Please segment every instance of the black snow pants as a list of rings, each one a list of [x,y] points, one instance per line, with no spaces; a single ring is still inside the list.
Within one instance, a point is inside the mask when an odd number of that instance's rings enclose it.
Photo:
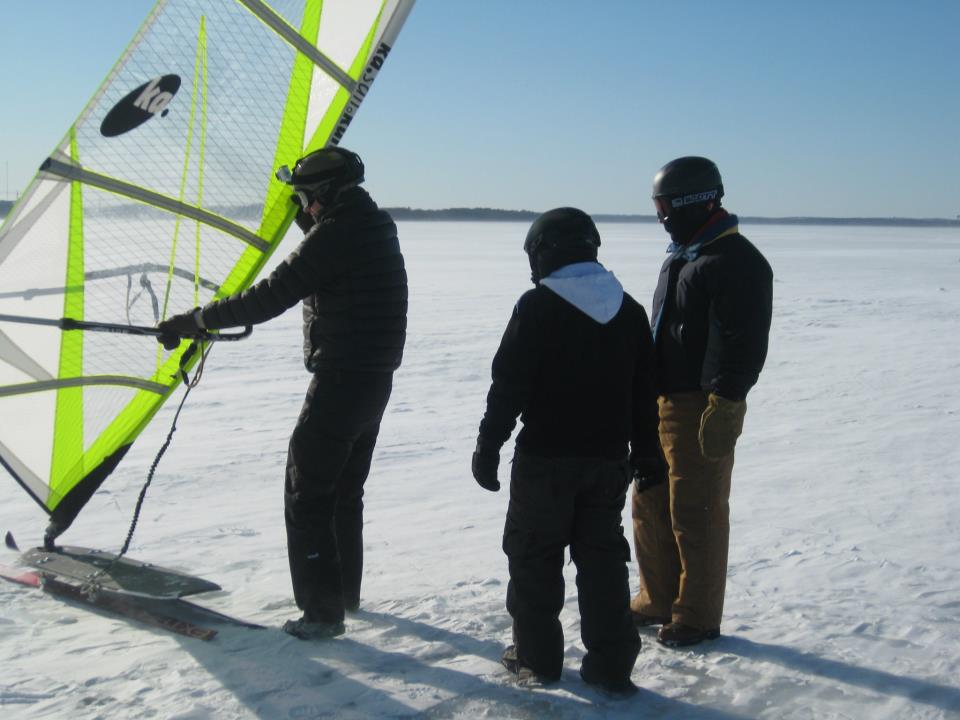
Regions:
[[[369,471],[382,417],[392,390],[392,373],[382,373],[321,369],[314,374],[289,445],[285,484],[285,515],[289,561],[295,599],[307,620],[314,622],[338,622],[343,620],[345,609],[356,609],[359,605],[363,561],[362,518],[364,485]]]
[[[507,594],[507,608],[513,619],[513,636],[520,662],[545,679],[559,678],[563,664],[564,642],[559,615],[564,604],[564,548],[569,544],[576,571],[582,640],[587,652],[582,662],[584,670],[615,682],[629,678],[641,644],[630,616],[628,576],[629,546],[623,534],[622,517],[629,477],[628,462],[591,458],[545,458],[516,451],[512,468],[509,505],[502,546],[508,558],[510,579]]]

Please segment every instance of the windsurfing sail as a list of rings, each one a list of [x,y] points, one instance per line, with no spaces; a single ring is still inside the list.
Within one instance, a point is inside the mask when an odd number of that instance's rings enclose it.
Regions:
[[[178,369],[189,342],[168,353],[149,337],[66,328],[50,319],[149,327],[168,316],[249,287],[285,234],[295,212],[288,188],[274,178],[274,170],[317,148],[339,142],[379,72],[413,4],[413,0],[169,0],[159,1],[96,93],[42,166],[0,229],[0,463],[49,515],[54,536],[66,529],[180,381]]]

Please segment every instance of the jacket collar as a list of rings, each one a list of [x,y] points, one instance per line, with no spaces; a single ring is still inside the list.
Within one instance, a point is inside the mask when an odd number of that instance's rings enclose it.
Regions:
[[[666,252],[671,255],[670,261],[680,258],[690,261],[697,259],[702,248],[724,237],[739,233],[737,215],[732,214],[721,208],[715,212],[704,226],[696,233],[688,244],[682,245],[675,243],[670,243]]]

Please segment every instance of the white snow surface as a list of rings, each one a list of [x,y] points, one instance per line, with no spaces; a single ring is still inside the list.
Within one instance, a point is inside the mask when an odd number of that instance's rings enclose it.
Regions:
[[[297,616],[288,575],[281,501],[286,448],[309,378],[300,361],[300,315],[297,309],[255,330],[251,340],[216,347],[154,480],[129,555],[213,579],[224,591],[196,598],[199,604],[269,626],[264,630],[223,627],[212,643],[189,639],[89,610],[28,589],[0,582],[0,715],[4,718],[446,718],[945,718],[960,713],[960,229],[746,225],[741,229],[766,254],[776,274],[774,319],[767,365],[753,393],[734,471],[730,564],[722,639],[690,649],[666,650],[647,629],[632,678],[642,689],[632,700],[616,701],[583,684],[577,672],[582,654],[573,565],[566,565],[565,666],[561,683],[542,689],[517,688],[497,660],[511,633],[504,602],[508,575],[500,544],[508,493],[480,490],[469,474],[470,457],[485,402],[491,360],[517,297],[530,287],[522,244],[526,223],[400,223],[411,289],[408,345],[384,422],[366,494],[366,563],[361,612],[348,616],[346,636],[325,642],[302,642],[279,631],[284,620]],[[114,551],[122,545],[141,485],[173,419],[174,401],[160,413],[62,541]],[[602,224],[601,261],[647,309],[668,239],[656,225]],[[0,528],[13,530],[23,547],[39,544],[46,515],[7,477],[0,486]],[[501,481],[507,478],[512,443],[502,452]],[[631,590],[637,590],[636,566],[630,565]]]

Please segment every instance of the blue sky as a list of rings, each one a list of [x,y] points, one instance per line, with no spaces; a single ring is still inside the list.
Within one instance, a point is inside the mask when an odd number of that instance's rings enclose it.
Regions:
[[[539,210],[573,204],[590,212],[650,213],[649,184],[658,167],[678,155],[701,154],[716,160],[725,179],[727,207],[744,215],[958,217],[960,202],[960,3],[952,0],[739,1],[553,0],[419,0],[383,71],[342,144],[360,152],[368,166],[368,187],[382,205],[422,207],[476,206]],[[0,32],[0,199],[22,189],[94,91],[153,4],[152,0],[0,0],[3,22]]]

